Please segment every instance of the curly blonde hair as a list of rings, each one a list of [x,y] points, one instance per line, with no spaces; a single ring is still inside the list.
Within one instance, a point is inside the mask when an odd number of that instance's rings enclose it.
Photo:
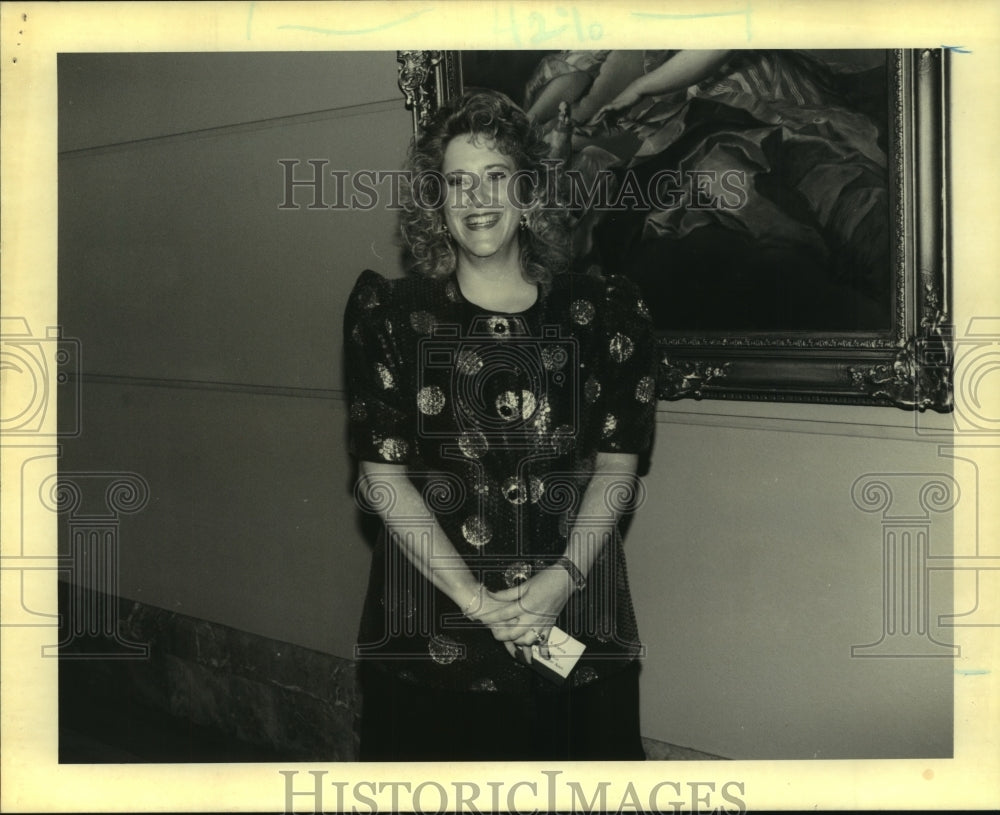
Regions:
[[[484,140],[496,150],[512,158],[518,170],[518,200],[537,204],[526,215],[524,226],[519,232],[520,262],[527,279],[547,287],[554,275],[568,271],[571,260],[571,228],[568,212],[556,201],[559,176],[555,161],[547,161],[549,146],[524,112],[506,95],[492,90],[479,89],[469,91],[438,109],[425,129],[412,143],[408,159],[408,183],[404,188],[401,230],[415,271],[426,276],[441,277],[451,275],[456,267],[457,255],[440,207],[426,204],[444,201],[442,169],[445,150],[452,139],[466,134]]]

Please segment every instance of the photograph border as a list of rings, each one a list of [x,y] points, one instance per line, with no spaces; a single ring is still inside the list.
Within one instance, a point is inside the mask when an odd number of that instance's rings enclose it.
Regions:
[[[957,103],[950,131],[955,149],[954,239],[946,232],[944,246],[955,251],[956,407],[950,416],[914,414],[915,425],[900,411],[864,411],[819,407],[814,418],[798,418],[789,405],[683,401],[668,411],[672,419],[712,427],[722,417],[797,434],[818,422],[864,441],[867,437],[940,442],[941,456],[966,460],[970,472],[955,528],[974,546],[956,567],[977,590],[955,593],[993,621],[998,619],[996,597],[978,591],[979,569],[996,576],[996,546],[989,543],[1000,485],[997,400],[981,383],[994,381],[1000,337],[1000,294],[994,273],[998,249],[978,220],[995,207],[991,189],[998,164],[992,141],[1000,120],[1000,9],[988,2],[969,3],[960,13],[936,1],[914,0],[906,12],[857,3],[754,4],[712,20],[704,5],[674,3],[669,9],[641,0],[627,8],[581,1],[577,6],[597,18],[614,40],[638,47],[659,35],[649,21],[667,19],[676,41],[700,47],[733,40],[770,46],[938,45],[952,53]],[[397,50],[401,46],[467,47],[470,19],[479,24],[477,40],[494,39],[511,48],[488,28],[493,8],[480,4],[432,6],[403,2],[304,4],[293,3],[3,4],[1,56],[5,68],[0,162],[2,166],[3,314],[24,316],[37,331],[56,324],[56,54],[63,51]],[[0,708],[3,811],[314,811],[313,782],[325,785],[331,803],[346,787],[375,793],[375,783],[457,784],[473,775],[512,790],[530,780],[545,785],[537,764],[396,765],[274,764],[93,766],[57,764],[56,661],[39,657],[55,630],[54,621],[29,627],[18,622],[26,610],[17,591],[0,592],[3,615]],[[749,810],[981,809],[996,801],[1000,786],[995,760],[998,720],[990,712],[999,687],[997,622],[954,628],[963,656],[955,680],[955,753],[951,759],[680,762],[566,767],[566,777],[612,778],[609,794],[667,784],[738,783]],[[53,559],[57,540],[55,517],[19,484],[23,462],[58,456],[54,415],[35,437],[3,438],[3,579],[33,579],[39,608],[56,609]],[[37,548],[26,554],[18,549],[20,528],[30,527]],[[552,12],[555,4],[528,3],[518,6],[519,23],[537,6]],[[27,395],[22,388],[6,392],[6,406]],[[39,385],[55,392],[58,370]],[[378,791],[378,806],[388,801],[390,792]],[[552,44],[574,45],[569,33]],[[496,6],[515,15],[513,2]]]

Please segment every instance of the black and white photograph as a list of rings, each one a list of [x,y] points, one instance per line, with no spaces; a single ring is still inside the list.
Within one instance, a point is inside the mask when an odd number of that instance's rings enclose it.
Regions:
[[[424,25],[449,14],[420,4],[205,4],[205,12],[166,3],[121,13],[148,26],[135,38],[75,29],[78,12],[4,4],[4,72],[24,71],[3,112],[51,125],[37,143],[20,133],[36,171],[4,154],[5,241],[3,330],[4,648],[38,680],[4,678],[5,690],[49,699],[5,709],[5,811],[100,809],[105,773],[126,773],[134,812],[177,807],[194,811],[744,811],[792,804],[822,809],[983,807],[999,782],[979,761],[1000,722],[979,707],[994,687],[997,552],[988,486],[996,481],[997,292],[986,239],[967,221],[990,173],[971,170],[984,136],[962,128],[976,104],[996,120],[995,95],[969,90],[1000,58],[989,26],[953,25],[964,39],[896,37],[881,13],[878,37],[775,33],[744,3],[607,10],[599,4],[458,4],[489,31],[468,38],[430,37]],[[46,788],[31,765],[94,788],[94,797]],[[49,27],[34,51],[16,51],[42,21]],[[182,38],[168,27],[187,20],[205,30]],[[12,732],[27,745],[23,758],[6,749]],[[52,86],[31,103],[32,77]]]

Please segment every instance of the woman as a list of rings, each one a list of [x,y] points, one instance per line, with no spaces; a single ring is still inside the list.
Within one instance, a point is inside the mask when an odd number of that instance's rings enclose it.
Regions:
[[[389,535],[375,549],[358,644],[364,695],[360,751],[363,760],[643,759],[638,727],[638,640],[616,520],[640,486],[635,478],[638,455],[648,447],[653,425],[655,353],[648,313],[628,281],[568,274],[569,227],[542,172],[547,147],[519,107],[497,92],[474,92],[441,109],[411,150],[412,190],[402,225],[417,275],[392,282],[370,271],[361,274],[346,309],[345,336],[351,407],[351,446],[360,463],[359,492],[382,517]],[[533,669],[564,645],[564,631],[587,647],[562,686]]]

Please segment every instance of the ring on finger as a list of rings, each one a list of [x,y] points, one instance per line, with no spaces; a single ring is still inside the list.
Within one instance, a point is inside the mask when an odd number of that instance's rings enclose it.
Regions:
[[[535,644],[541,644],[545,642],[547,638],[545,634],[539,633],[535,628],[529,628],[529,630],[535,637]]]

